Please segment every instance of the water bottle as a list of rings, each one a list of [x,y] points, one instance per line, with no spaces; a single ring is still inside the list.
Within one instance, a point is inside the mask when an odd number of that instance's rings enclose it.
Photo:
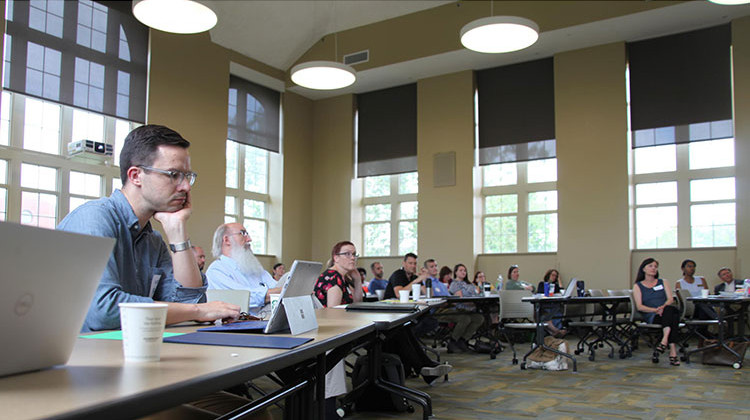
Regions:
[[[498,275],[497,280],[496,289],[499,291],[503,290],[503,279],[502,275]]]
[[[550,295],[550,283],[548,282],[544,282],[543,287],[544,296],[549,297]]]
[[[744,289],[744,294],[746,297],[750,297],[750,279],[745,279],[743,283]]]
[[[432,298],[432,280],[431,278],[427,278],[426,280],[425,278],[425,288],[426,298]]]

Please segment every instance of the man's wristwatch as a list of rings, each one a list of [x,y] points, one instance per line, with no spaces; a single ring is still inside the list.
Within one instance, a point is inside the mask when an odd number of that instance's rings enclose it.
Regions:
[[[169,244],[169,247],[172,252],[175,253],[189,249],[193,246],[192,245],[189,239],[187,241],[175,244]]]

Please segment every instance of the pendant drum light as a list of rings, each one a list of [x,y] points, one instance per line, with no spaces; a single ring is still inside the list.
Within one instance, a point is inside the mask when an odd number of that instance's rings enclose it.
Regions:
[[[189,34],[203,32],[213,28],[217,22],[217,15],[209,6],[210,2],[203,2],[195,0],[133,0],[132,5],[133,14],[142,23],[152,28],[166,32],[182,34]]]
[[[356,71],[350,66],[338,62],[337,39],[337,33],[334,36],[335,61],[316,61],[304,62],[294,66],[291,70],[291,79],[297,85],[311,89],[320,90],[331,90],[340,89],[352,85],[356,80]]]
[[[519,50],[529,47],[537,41],[539,34],[539,27],[535,22],[521,17],[511,16],[494,16],[494,2],[490,0],[490,17],[480,18],[465,25],[460,32],[460,39],[463,46],[471,50],[483,53],[505,53]]]

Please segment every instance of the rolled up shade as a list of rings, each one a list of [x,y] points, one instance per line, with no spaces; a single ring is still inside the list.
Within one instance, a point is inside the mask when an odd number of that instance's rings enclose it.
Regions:
[[[479,165],[551,158],[556,157],[553,58],[546,58],[540,60],[476,71],[479,106]]]
[[[357,177],[363,177],[411,172],[417,171],[417,88],[416,83],[357,95],[358,127]]]
[[[86,0],[74,1],[16,1],[8,2],[6,17],[6,63],[3,81],[4,88],[11,91],[136,122],[146,122],[146,93],[148,42],[148,28],[140,23],[130,14],[108,7],[101,3]]]
[[[251,82],[236,76],[230,75],[230,81],[228,115],[228,125],[227,138],[237,142],[279,153],[280,123],[280,92]]]
[[[640,147],[733,137],[731,77],[731,26],[727,24],[710,28],[636,42],[628,43],[627,48],[629,62],[631,129],[633,133],[633,148]]]

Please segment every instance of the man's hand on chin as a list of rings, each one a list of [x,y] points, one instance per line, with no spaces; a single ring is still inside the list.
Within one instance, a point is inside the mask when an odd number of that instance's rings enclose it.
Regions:
[[[191,195],[189,191],[186,195],[183,207],[171,212],[166,211],[156,212],[153,217],[162,225],[170,241],[173,242],[184,241],[188,239],[185,230],[186,223],[192,213]]]

